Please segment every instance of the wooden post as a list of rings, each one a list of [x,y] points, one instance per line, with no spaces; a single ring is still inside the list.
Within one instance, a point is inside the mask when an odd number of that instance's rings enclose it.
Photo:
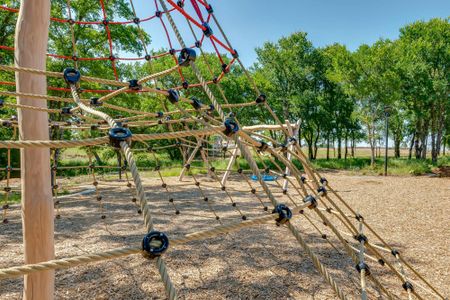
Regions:
[[[190,164],[193,160],[194,159],[197,152],[200,148],[201,146],[201,142],[199,141],[198,140],[197,145],[192,151],[190,156],[186,162],[186,163],[183,167],[180,173],[179,177],[179,181],[182,181],[185,174],[185,172],[189,169],[185,166],[190,165]]]
[[[295,125],[293,131],[291,126],[287,126],[289,134],[294,137],[297,138],[301,122],[302,121],[298,120]],[[287,190],[288,186],[288,179],[285,179],[283,183],[283,190]],[[291,172],[290,171],[289,167],[286,167],[285,172],[286,175],[289,176]],[[291,154],[289,151],[287,155],[287,160],[290,161],[291,161]],[[290,151],[293,151],[293,145],[290,145],[289,148]],[[288,119],[287,121],[286,119],[286,123],[289,123]]]
[[[54,211],[52,198],[50,166],[50,150],[43,148],[21,149],[22,217],[24,252],[26,264],[35,263],[54,259]],[[49,23],[50,19],[50,0],[22,0],[16,27],[15,46],[15,66],[45,70]],[[18,109],[19,133],[20,140],[49,140],[48,119],[48,113],[34,110]],[[29,300],[54,299],[54,271],[46,271],[24,276],[24,286],[23,299]],[[16,72],[16,88],[17,92],[46,95],[47,91],[46,76],[32,74],[24,72]],[[39,99],[23,97],[17,97],[18,104],[40,107],[46,107],[46,102]]]
[[[226,185],[226,182],[231,172],[231,169],[236,160],[238,154],[239,148],[238,150],[237,144],[233,150],[233,151],[228,163],[227,168],[223,176],[221,181],[221,185],[224,186]]]

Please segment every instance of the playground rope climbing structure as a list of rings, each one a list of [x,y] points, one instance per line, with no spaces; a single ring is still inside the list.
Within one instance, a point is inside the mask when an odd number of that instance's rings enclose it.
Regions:
[[[48,60],[61,62],[59,72],[8,64],[0,64],[0,71],[5,74],[27,74],[45,77],[49,83],[48,92],[52,95],[22,92],[16,89],[14,80],[0,82],[0,108],[11,111],[10,117],[0,120],[2,126],[11,133],[12,140],[0,140],[0,147],[7,151],[2,219],[2,226],[8,226],[9,197],[12,191],[10,181],[12,172],[20,170],[19,166],[11,166],[11,149],[50,149],[52,154],[50,176],[56,219],[64,219],[64,205],[59,195],[58,172],[75,168],[85,168],[91,179],[101,218],[107,218],[98,179],[99,173],[111,168],[125,175],[132,202],[142,216],[146,234],[130,246],[98,252],[9,267],[0,269],[0,281],[40,272],[72,268],[86,264],[140,254],[137,258],[153,262],[164,285],[167,298],[174,299],[178,297],[176,284],[172,281],[164,255],[182,245],[228,235],[246,228],[273,223],[273,230],[286,228],[339,299],[349,298],[333,275],[307,240],[295,220],[311,224],[316,230],[317,236],[351,261],[350,275],[357,278],[356,286],[362,299],[379,297],[390,298],[445,299],[443,295],[372,228],[367,220],[351,207],[310,164],[301,149],[298,138],[299,123],[282,122],[270,105],[270,101],[255,84],[217,19],[212,5],[205,0],[176,1],[158,0],[154,2],[155,14],[139,19],[133,1],[128,2],[134,17],[130,20],[113,21],[108,18],[108,1],[92,0],[93,4],[99,5],[102,18],[97,20],[78,20],[68,0],[65,17],[51,17],[49,21],[67,27],[70,34],[70,54],[47,53]],[[197,191],[206,213],[211,214],[216,222],[215,226],[173,237],[165,231],[164,224],[155,223],[155,206],[148,196],[158,190],[159,197],[165,198],[175,217],[185,212],[179,207],[184,200],[174,197],[174,184],[168,181],[159,160],[159,154],[177,151],[184,160],[176,187],[190,186]],[[16,114],[20,111],[34,111],[49,115],[50,140],[33,140],[18,138],[20,123]],[[80,57],[76,36],[83,27],[100,28],[105,32],[109,57]],[[114,26],[134,26],[144,55],[130,58],[128,53],[116,54],[114,44]],[[247,77],[249,87],[254,91],[253,100],[229,99],[226,92],[227,77],[233,68],[237,68]],[[148,22],[159,22],[169,50],[153,52],[148,49],[142,27]],[[59,165],[60,149],[80,147],[86,150],[89,165],[73,167]],[[135,158],[136,153],[145,153],[154,164],[150,169],[161,184],[150,189],[144,186],[142,175]],[[118,168],[96,164],[93,155],[93,147],[114,149],[120,163]],[[241,124],[239,117],[246,109],[269,115],[274,121],[269,125]],[[114,99],[151,99],[161,111],[143,110],[136,106],[123,106]],[[146,74],[135,72],[135,78],[125,78],[117,65],[121,63],[133,68],[135,62],[147,65]],[[235,193],[245,194],[258,206],[260,213],[248,215],[245,207],[236,200]],[[94,62],[109,65],[111,72],[106,78],[89,74],[87,65]],[[387,271],[397,278],[397,288],[386,287],[379,275]],[[239,218],[222,218],[220,206],[230,205]],[[15,96],[30,98],[46,104],[39,106],[27,105],[14,101]],[[15,15],[19,13],[19,7],[0,6],[1,13]],[[238,180],[246,187],[240,190],[228,185],[231,180]],[[1,54],[17,50],[11,45],[0,45]],[[227,160],[227,168],[215,167],[217,157]],[[220,199],[211,199],[210,188],[220,192]],[[156,61],[167,61],[164,69],[157,69]],[[205,44],[213,50],[214,55],[206,54]],[[184,32],[190,33],[192,37],[184,39]],[[327,229],[333,236],[324,234]]]

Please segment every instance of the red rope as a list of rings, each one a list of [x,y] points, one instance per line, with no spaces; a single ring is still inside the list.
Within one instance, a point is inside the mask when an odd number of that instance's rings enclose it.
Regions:
[[[200,9],[196,1],[197,0],[191,0],[192,5],[202,23],[204,22],[204,19]]]
[[[105,28],[107,35],[110,52],[110,56],[112,64],[112,66],[114,74],[116,80],[118,80],[118,76],[116,67],[115,63],[115,59],[113,53],[113,45],[110,30],[108,24],[109,23],[105,23]],[[107,16],[105,6],[103,0],[99,0],[100,2],[102,11],[104,18],[105,22],[107,20]]]

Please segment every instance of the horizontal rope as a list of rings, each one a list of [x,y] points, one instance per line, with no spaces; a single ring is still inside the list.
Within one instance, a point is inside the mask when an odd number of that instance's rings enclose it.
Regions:
[[[30,264],[2,269],[0,269],[0,280],[12,278],[40,271],[63,269],[69,268],[84,264],[103,261],[141,253],[143,252],[141,246],[120,248],[102,252],[77,256],[69,258],[57,259],[45,262],[34,264]],[[279,214],[270,214],[250,220],[224,225],[218,226],[212,229],[188,234],[183,237],[179,238],[170,239],[170,245],[172,247],[188,243],[194,241],[202,240],[215,237],[245,228],[266,223],[274,220],[278,218]],[[299,216],[302,209],[306,208],[310,203],[295,208],[292,216]]]

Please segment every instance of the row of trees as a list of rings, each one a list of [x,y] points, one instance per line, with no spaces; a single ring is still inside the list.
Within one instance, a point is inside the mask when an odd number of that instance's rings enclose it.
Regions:
[[[309,41],[306,33],[298,32],[272,43],[268,42],[256,49],[257,61],[250,71],[260,89],[268,96],[269,102],[281,119],[302,120],[300,135],[302,141],[308,146],[310,159],[316,158],[319,147],[326,146],[328,158],[332,147],[337,145],[337,158],[352,156],[357,142],[366,141],[372,149],[372,163],[384,129],[383,124],[385,109],[389,108],[391,127],[391,138],[394,142],[396,156],[400,156],[400,147],[407,145],[416,158],[425,158],[429,149],[434,162],[445,146],[446,138],[450,131],[449,71],[450,57],[450,20],[434,19],[427,22],[417,22],[400,29],[400,37],[396,41],[380,40],[372,45],[362,45],[352,53],[344,45],[336,44],[321,48],[316,47]],[[72,41],[76,44],[78,57],[106,57],[110,55],[104,25],[73,26],[74,41],[69,24],[52,22],[49,39],[49,52],[69,56],[74,55]],[[150,36],[135,26],[116,26],[110,26],[114,42],[114,53],[131,53],[137,56],[144,55],[144,43],[154,54],[165,50],[152,49]],[[242,69],[236,64],[222,81],[224,92],[230,102],[245,102],[254,100],[254,95]],[[116,63],[120,80],[140,78],[149,73],[167,69],[173,65],[172,57],[167,56],[148,63]],[[110,100],[114,104],[138,110],[161,111],[171,105],[162,96],[127,94]],[[80,21],[96,21],[103,19],[100,7],[90,6],[91,0],[71,1],[71,18]],[[80,70],[86,75],[114,79],[110,61],[84,61],[78,63]],[[0,11],[0,45],[12,45],[16,18],[14,13]],[[124,0],[110,0],[106,6],[109,19],[133,19],[135,14]],[[210,80],[222,70],[214,54],[206,53],[197,63],[205,78]],[[236,112],[243,123],[270,123],[273,119],[261,110],[243,109]],[[67,4],[64,0],[52,1],[52,16],[64,19],[69,18]],[[181,84],[177,73],[160,79],[156,84],[162,88],[174,87]],[[73,62],[49,58],[48,70],[59,71],[68,66],[73,66]],[[13,52],[0,50],[3,65],[13,63]],[[189,89],[182,92],[188,97],[206,98],[200,89]],[[184,75],[188,82],[198,82],[190,69],[184,69]],[[14,75],[4,71],[0,76],[0,81],[14,81]],[[11,138],[11,130],[0,128],[3,139]],[[56,79],[49,79],[49,86],[60,86],[61,82]],[[10,115],[11,111],[4,108],[0,112],[0,117]],[[6,0],[6,4],[13,7],[18,5],[17,1]],[[51,102],[51,108],[58,108],[63,104]],[[62,116],[56,115],[51,119],[60,120]],[[105,88],[100,85],[92,85],[91,88]],[[212,75],[206,62],[211,62]],[[48,91],[52,94],[62,95],[60,92]],[[70,138],[71,133],[65,132],[66,138]],[[219,93],[213,84],[212,89]],[[165,130],[161,128],[147,130]]]
[[[438,156],[444,148],[450,129],[449,69],[450,65],[450,28],[449,19],[433,19],[427,22],[419,21],[401,28],[399,38],[393,41],[381,39],[372,45],[362,45],[352,53],[344,45],[336,44],[321,48],[314,47],[307,37],[307,33],[299,32],[283,38],[274,43],[268,42],[256,49],[258,60],[253,69],[258,84],[264,87],[271,99],[271,103],[286,120],[300,118],[302,122],[301,136],[308,146],[310,159],[316,158],[318,146],[326,145],[328,158],[330,143],[337,143],[338,157],[342,157],[341,148],[345,145],[345,156],[349,145],[352,150],[357,141],[365,140],[370,146],[373,164],[377,145],[384,130],[384,117],[387,112],[390,116],[391,127],[390,138],[394,141],[395,157],[400,156],[400,147],[408,144],[410,157],[414,154],[416,158],[426,158],[427,152],[431,150],[432,161],[436,162]]]

